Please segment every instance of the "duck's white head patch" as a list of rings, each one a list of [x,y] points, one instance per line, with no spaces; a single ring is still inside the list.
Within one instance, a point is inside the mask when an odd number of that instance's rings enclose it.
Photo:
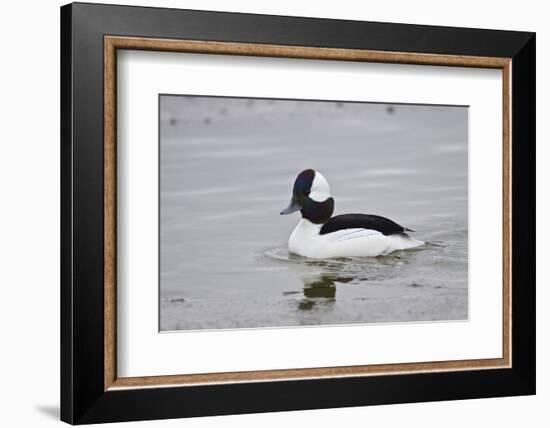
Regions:
[[[327,199],[331,197],[331,192],[330,187],[327,181],[322,174],[315,170],[315,174],[312,182],[311,189],[308,197],[317,202],[323,202],[327,200]]]

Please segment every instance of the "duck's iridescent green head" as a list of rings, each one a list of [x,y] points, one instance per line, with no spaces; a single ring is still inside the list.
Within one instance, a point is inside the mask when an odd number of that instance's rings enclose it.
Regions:
[[[302,214],[302,217],[316,224],[324,224],[329,220],[334,211],[334,200],[331,196],[329,184],[323,176],[318,172],[312,169],[308,169],[301,172],[297,177],[294,183],[291,201],[288,207],[281,211],[281,215],[285,215],[299,210]]]

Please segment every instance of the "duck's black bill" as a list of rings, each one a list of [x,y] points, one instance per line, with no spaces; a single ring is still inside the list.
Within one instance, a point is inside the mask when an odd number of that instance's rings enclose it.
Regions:
[[[302,206],[295,202],[293,198],[290,202],[289,206],[282,210],[280,214],[283,215],[291,214],[292,213],[298,211],[302,208]]]

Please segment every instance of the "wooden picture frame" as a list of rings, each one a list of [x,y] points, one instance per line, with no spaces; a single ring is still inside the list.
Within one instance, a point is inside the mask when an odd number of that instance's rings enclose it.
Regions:
[[[62,229],[61,358],[62,420],[73,424],[349,406],[529,394],[535,393],[535,209],[535,34],[529,33],[240,14],[85,4],[75,3],[61,8],[61,127],[62,131],[61,152]],[[503,80],[503,309],[503,358],[413,363],[295,369],[126,378],[116,376],[116,53],[118,49],[376,62],[502,69]]]

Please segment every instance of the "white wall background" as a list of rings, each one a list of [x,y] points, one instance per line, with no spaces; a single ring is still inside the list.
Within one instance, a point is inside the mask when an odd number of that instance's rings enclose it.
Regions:
[[[5,427],[40,427],[58,425],[59,387],[59,53],[59,7],[63,2],[56,0],[4,2],[0,13],[1,48],[0,83],[0,312],[1,327],[0,356],[0,419]],[[469,425],[509,427],[528,426],[547,426],[548,416],[546,405],[550,404],[550,315],[544,304],[549,299],[550,271],[546,262],[550,254],[543,245],[549,238],[550,199],[545,184],[550,180],[550,169],[544,166],[550,161],[548,115],[549,77],[550,28],[547,21],[550,16],[543,1],[465,0],[451,4],[433,0],[360,2],[356,0],[324,1],[269,0],[261,2],[249,0],[150,0],[123,2],[128,4],[349,19],[537,31],[538,205],[537,209],[538,225],[538,332],[538,396],[355,408],[148,422],[139,425],[165,427],[206,427],[355,426],[464,427]],[[139,426],[135,423],[124,426]]]

